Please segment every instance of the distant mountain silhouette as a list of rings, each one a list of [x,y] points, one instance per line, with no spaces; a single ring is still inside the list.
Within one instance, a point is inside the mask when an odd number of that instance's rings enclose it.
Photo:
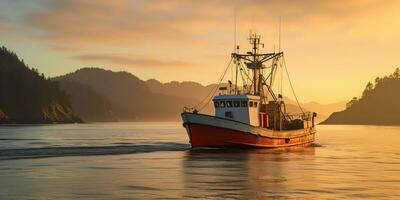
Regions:
[[[312,109],[312,111],[316,112],[320,115],[324,115],[327,117],[334,112],[341,111],[345,109],[346,107],[346,102],[344,101],[334,103],[326,104],[322,104],[312,101],[314,102],[303,103],[302,106],[308,108]]]
[[[72,81],[93,89],[97,93],[104,97],[110,103],[111,113],[113,113],[115,120],[125,121],[164,120],[175,120],[179,119],[184,105],[192,105],[196,100],[192,98],[186,98],[178,96],[174,96],[169,94],[155,93],[150,90],[147,85],[146,82],[127,72],[115,72],[98,68],[84,68],[74,72],[52,79],[61,83],[65,81]],[[76,105],[77,112],[91,121],[96,121],[99,120],[89,116],[83,109],[83,105]],[[77,104],[82,101],[79,99],[83,98],[72,91],[65,90],[70,94]],[[104,114],[102,106],[98,106],[99,112]]]
[[[355,97],[347,103],[347,108],[343,111],[334,113],[326,120],[321,124],[354,124],[377,125],[400,125],[400,86],[400,71],[398,67],[394,73],[389,76],[386,76],[382,78],[377,77],[375,80],[375,84],[369,82],[360,98]]]
[[[180,82],[174,81],[166,83],[162,83],[157,80],[153,79],[151,79],[146,81],[146,84],[150,90],[154,93],[167,94],[174,96],[181,97],[185,97],[192,96],[197,99],[201,99],[208,95],[208,94],[216,85],[217,84],[212,84],[205,86],[195,82],[187,81]]]
[[[58,83],[61,89],[68,93],[71,98],[71,102],[74,109],[77,115],[85,121],[88,122],[95,121],[99,122],[100,121],[117,121],[117,118],[114,113],[110,103],[107,98],[100,94],[90,87],[73,81],[65,80],[59,80]]]
[[[189,81],[185,81],[181,82],[173,81],[165,83],[162,83],[154,79],[150,79],[145,82],[151,92],[159,94],[169,95],[184,98],[189,97],[194,100],[188,104],[181,106],[193,106],[201,102],[205,102],[199,106],[204,107],[201,111],[206,114],[213,114],[214,112],[213,104],[209,103],[203,106],[203,105],[215,95],[218,94],[218,90],[214,90],[216,92],[212,93],[212,92],[217,86],[217,84],[211,84],[204,86],[198,83]],[[227,86],[227,83],[223,83],[219,86]]]
[[[198,83],[188,81],[180,82],[174,81],[166,83],[162,83],[154,79],[143,81],[134,75],[127,72],[115,72],[98,68],[83,68],[74,72],[58,77],[52,79],[58,81],[60,85],[71,97],[73,105],[77,113],[86,121],[114,121],[118,120],[122,121],[159,120],[179,120],[182,109],[185,106],[191,107],[202,101],[207,103],[218,91],[213,94],[209,93],[218,85],[214,84],[204,86]],[[300,113],[301,111],[295,102],[289,99],[284,99],[288,101],[287,105],[287,109],[291,114]],[[214,110],[212,102],[202,106],[201,113],[213,114]],[[314,108],[304,107],[304,111],[312,110]],[[325,105],[315,104],[323,108]],[[228,86],[224,82],[221,86]],[[318,117],[324,117],[323,114]]]
[[[44,77],[43,73],[40,75],[36,69],[30,69],[23,61],[18,58],[16,54],[3,47],[0,50],[0,123],[68,123],[79,122],[81,121],[74,113],[66,93],[59,89],[57,84]]]

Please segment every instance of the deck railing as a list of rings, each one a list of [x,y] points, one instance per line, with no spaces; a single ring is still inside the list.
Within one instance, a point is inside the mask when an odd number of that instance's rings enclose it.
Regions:
[[[295,119],[304,120],[308,120],[312,119],[313,113],[309,112],[305,112],[305,113],[292,114],[288,114],[286,115],[289,119],[290,120],[297,120]]]

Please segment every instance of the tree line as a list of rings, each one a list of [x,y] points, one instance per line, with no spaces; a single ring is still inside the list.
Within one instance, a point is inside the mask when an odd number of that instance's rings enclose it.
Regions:
[[[55,109],[67,112],[67,111],[71,109],[69,100],[67,95],[64,91],[60,90],[57,83],[52,81],[43,74],[40,74],[38,70],[30,67],[24,63],[24,61],[19,59],[16,53],[12,52],[4,46],[0,48],[0,109],[10,120],[28,122],[39,122],[46,119]],[[57,105],[56,107],[52,107],[49,105]]]
[[[376,77],[374,83],[370,82],[368,82],[363,92],[361,97],[353,97],[348,103],[347,101],[346,107],[349,108],[351,107],[362,99],[367,97],[368,96],[372,93],[373,93],[375,89],[383,85],[383,84],[387,84],[391,82],[398,81],[400,80],[400,69],[398,68],[396,68],[394,72],[388,76],[387,75],[381,78],[380,77]]]

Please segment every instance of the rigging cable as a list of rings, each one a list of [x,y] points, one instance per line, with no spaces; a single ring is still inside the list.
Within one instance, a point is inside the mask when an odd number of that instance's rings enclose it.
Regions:
[[[238,65],[240,68],[240,73],[242,80],[242,86],[243,84],[242,90],[244,93],[245,89],[247,94],[247,85],[248,85],[247,81],[244,76],[243,74],[244,72],[242,71],[244,71],[240,64]]]
[[[231,83],[233,82],[233,75],[234,73],[233,70],[234,72],[233,65],[229,68],[231,68],[231,79],[228,81],[231,81]],[[229,85],[229,94],[231,94],[232,90],[232,84],[230,84]]]
[[[253,82],[249,75],[249,72],[244,69],[243,71],[247,78],[251,83],[249,87],[248,85],[248,89],[250,90],[246,91],[250,93],[251,91],[251,89],[254,83]],[[240,62],[240,64],[242,67],[243,70],[244,66],[243,62]],[[247,80],[246,83],[247,85]]]
[[[277,68],[277,63],[276,65],[277,59],[278,58],[274,58],[272,61],[272,66],[270,76],[271,74],[270,83],[271,84],[269,84],[271,88],[273,87],[275,80]]]
[[[282,62],[280,62],[280,72],[281,70],[280,79],[281,79],[280,82],[280,88],[281,102],[283,99],[283,72],[284,70],[283,69]]]
[[[216,91],[220,85],[223,79],[226,74],[233,59],[231,56],[231,59],[230,59],[224,72],[221,76],[219,80],[217,85],[211,90],[210,91],[204,99],[194,106],[192,107],[195,108],[199,106],[207,100],[210,96],[210,94],[212,98],[213,93],[214,95]],[[204,107],[208,105],[211,99],[207,101],[203,106],[199,108],[199,111],[201,111]]]
[[[241,68],[243,69],[243,73],[245,74],[249,81],[250,80],[252,83],[252,80],[249,75],[248,71],[246,71],[246,68],[242,61],[240,61]]]
[[[294,90],[289,74],[288,70],[287,69],[285,58],[285,57],[282,56],[283,58],[284,65],[286,72],[289,82],[292,92],[299,107],[303,115],[305,114],[299,102]]]

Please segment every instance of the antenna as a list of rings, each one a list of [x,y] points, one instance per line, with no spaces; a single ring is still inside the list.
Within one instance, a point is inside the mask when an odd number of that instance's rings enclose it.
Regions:
[[[236,19],[237,21],[236,16],[236,5],[234,8],[234,52],[236,52],[237,44],[236,33],[237,35],[236,31],[237,33],[237,28],[236,23],[237,23]]]
[[[280,15],[279,22],[279,46],[278,44],[279,48],[278,46],[279,50],[279,54],[281,51],[281,17]]]
[[[280,90],[280,94],[281,96],[280,101],[284,100],[283,99],[282,91],[283,89],[282,90],[283,86],[283,68],[281,63],[280,62],[281,70],[281,75],[280,79],[281,77]],[[278,49],[279,47],[279,51],[278,53],[282,52],[281,51],[281,17],[280,15],[279,22],[279,45]]]

